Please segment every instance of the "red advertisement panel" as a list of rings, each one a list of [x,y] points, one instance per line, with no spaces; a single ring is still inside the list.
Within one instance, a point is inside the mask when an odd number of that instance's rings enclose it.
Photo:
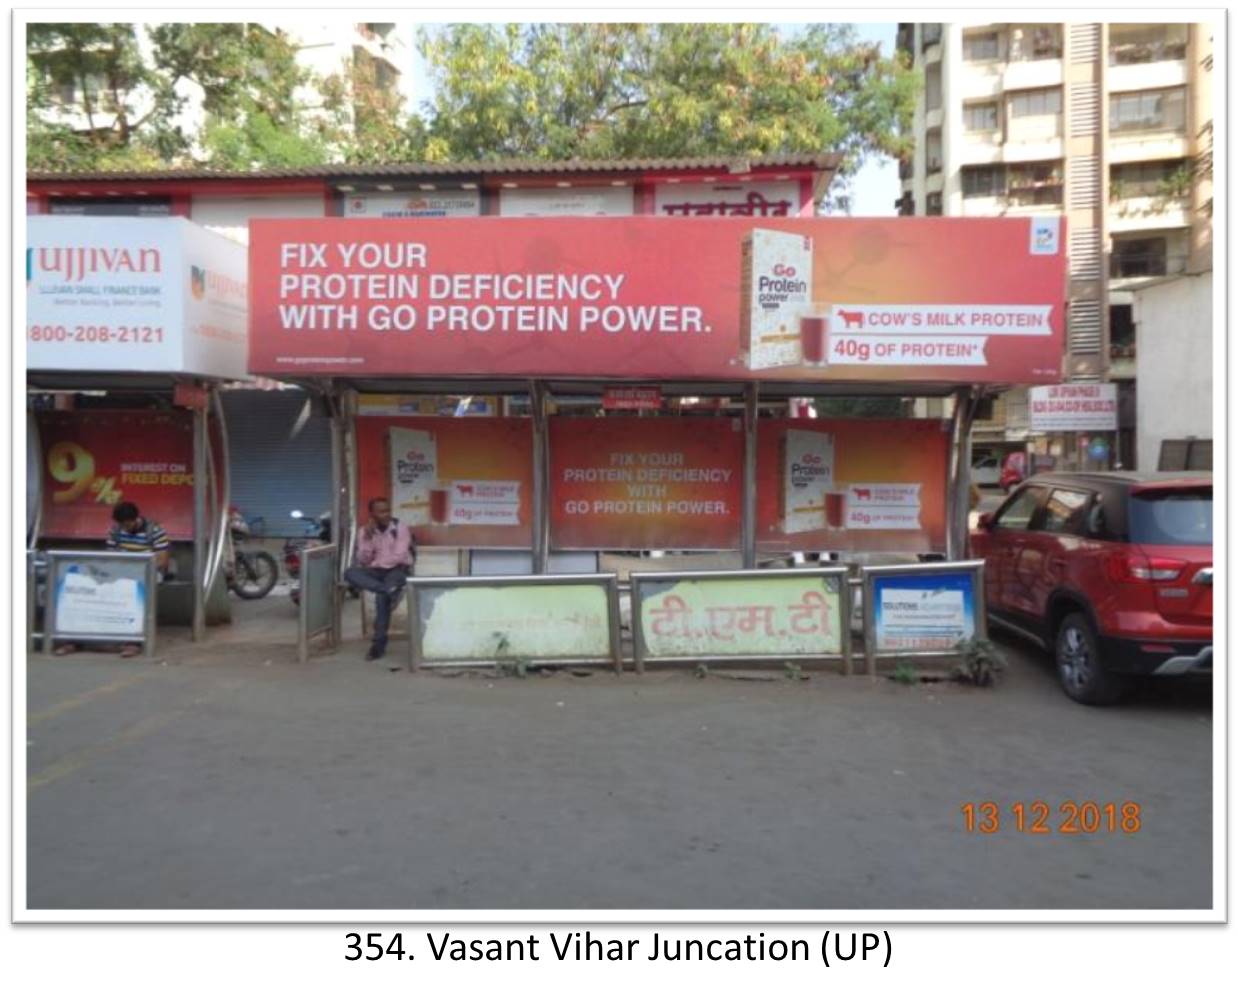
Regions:
[[[739,547],[741,526],[743,435],[740,420],[711,417],[643,418],[630,417],[557,417],[550,420],[550,485],[551,546],[556,549],[731,549]]]
[[[367,502],[374,497],[389,497],[394,516],[410,526],[419,545],[488,548],[530,548],[532,541],[532,421],[525,418],[363,416],[356,419],[359,488],[357,514],[361,523],[368,519]]]
[[[822,218],[484,218],[439,220],[255,219],[250,225],[250,371],[263,374],[592,376],[605,378],[974,383],[1054,383],[1060,381],[1065,289],[1064,221],[1048,218]]]
[[[193,539],[192,416],[187,412],[78,410],[41,412],[38,417],[43,467],[43,508],[42,535],[51,538],[104,540],[112,525],[111,508],[121,500],[135,503],[143,515],[159,523],[172,539]]]
[[[768,552],[805,551],[925,552],[944,549],[946,536],[946,497],[949,445],[948,423],[933,420],[827,419],[770,419],[758,423],[757,547]]]

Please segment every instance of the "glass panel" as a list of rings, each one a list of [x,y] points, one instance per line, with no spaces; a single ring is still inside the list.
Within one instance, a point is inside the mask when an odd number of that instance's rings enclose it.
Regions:
[[[965,61],[989,61],[996,60],[999,56],[999,35],[995,32],[966,35],[963,40],[964,57]]]
[[[1150,491],[1133,495],[1131,502],[1131,542],[1155,545],[1180,545],[1207,546],[1212,544],[1212,500],[1211,489],[1184,491]]]
[[[970,132],[995,131],[998,127],[998,106],[995,102],[978,104],[964,105],[964,118],[966,130]]]
[[[1084,518],[1090,495],[1084,492],[1054,489],[1046,502],[1044,518],[1040,526],[1041,531],[1056,533],[1079,533],[1084,523]]]
[[[1035,514],[1041,496],[1044,492],[1039,488],[1029,487],[1020,492],[1006,508],[1000,512],[994,524],[994,529],[1007,530],[1026,530]]]

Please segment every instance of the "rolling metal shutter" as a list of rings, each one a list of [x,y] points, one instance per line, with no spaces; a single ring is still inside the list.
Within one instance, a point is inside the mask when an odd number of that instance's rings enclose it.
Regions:
[[[265,517],[265,536],[301,536],[304,530],[288,514],[297,507],[308,515],[319,515],[331,507],[331,459],[329,420],[314,412],[302,417],[310,396],[300,390],[229,390],[222,393],[229,438],[231,482],[231,502],[248,519]]]

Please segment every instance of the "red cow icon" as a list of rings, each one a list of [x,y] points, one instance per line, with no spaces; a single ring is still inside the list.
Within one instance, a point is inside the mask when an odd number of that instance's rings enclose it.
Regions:
[[[864,328],[864,314],[860,311],[849,311],[840,309],[838,313],[843,320],[847,329],[854,327]]]
[[[853,494],[857,500],[871,500],[872,496],[871,489],[861,488],[853,488]]]
[[[474,486],[471,484],[461,484],[456,487],[461,496],[465,495],[472,496],[474,493]]]

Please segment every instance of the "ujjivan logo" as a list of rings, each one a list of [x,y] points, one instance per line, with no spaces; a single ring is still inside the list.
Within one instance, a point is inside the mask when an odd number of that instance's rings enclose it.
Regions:
[[[78,282],[97,273],[132,274],[162,272],[161,255],[159,249],[149,248],[140,249],[89,247],[41,247],[27,249],[27,281],[33,279],[35,273],[48,273],[66,282]]]
[[[200,300],[204,298],[206,291],[206,270],[200,267],[191,265],[191,291],[192,295],[195,299]]]

